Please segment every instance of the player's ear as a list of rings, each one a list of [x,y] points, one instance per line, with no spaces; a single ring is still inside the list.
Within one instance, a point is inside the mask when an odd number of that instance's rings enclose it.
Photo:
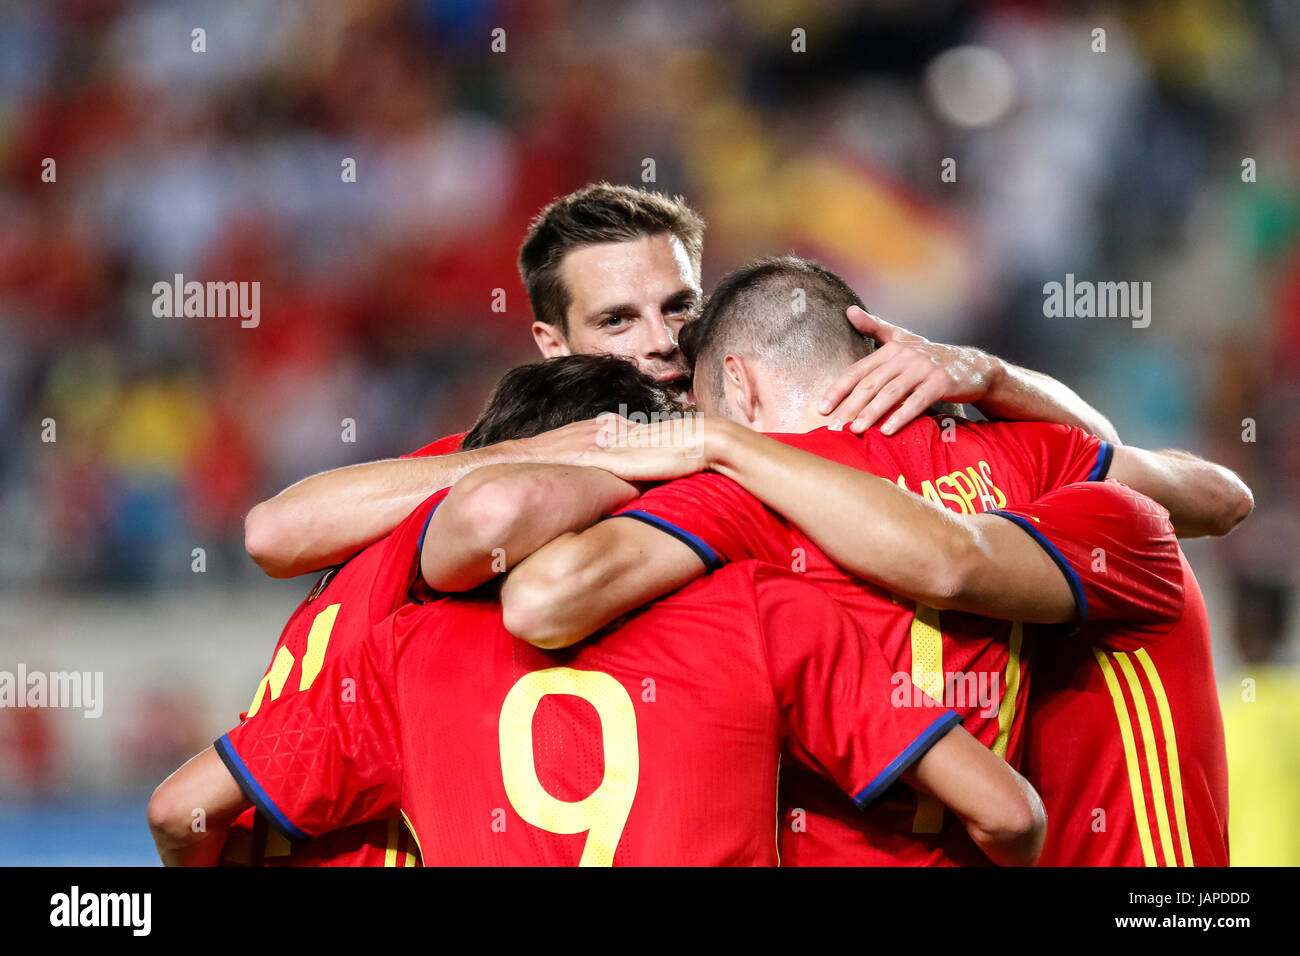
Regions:
[[[532,332],[537,345],[544,358],[551,358],[571,354],[566,338],[556,326],[536,320],[532,326]]]
[[[751,371],[742,358],[733,354],[727,354],[723,361],[723,370],[724,388],[728,402],[737,410],[752,427],[756,425],[758,414],[758,398],[757,383]]]

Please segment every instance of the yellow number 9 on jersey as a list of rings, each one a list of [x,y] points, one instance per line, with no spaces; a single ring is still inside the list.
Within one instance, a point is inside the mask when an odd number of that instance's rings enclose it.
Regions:
[[[639,757],[635,710],[630,695],[618,681],[607,673],[558,667],[527,673],[510,689],[501,708],[499,734],[503,780],[509,801],[523,820],[543,830],[563,834],[588,832],[579,866],[610,866],[635,796],[639,775]],[[537,776],[532,733],[533,717],[542,698],[551,694],[572,695],[591,703],[600,718],[605,770],[603,779],[591,794],[576,802],[560,800],[546,791]]]

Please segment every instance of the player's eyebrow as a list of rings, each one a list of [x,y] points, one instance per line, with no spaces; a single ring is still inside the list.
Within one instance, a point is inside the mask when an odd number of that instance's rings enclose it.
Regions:
[[[663,308],[678,306],[691,307],[698,303],[701,297],[701,293],[693,288],[688,287],[684,287],[665,299],[662,304]]]
[[[633,317],[640,315],[641,309],[637,303],[623,302],[603,306],[590,312],[583,320],[588,324],[595,325],[605,318],[616,315]],[[683,286],[661,301],[661,309],[677,306],[691,307],[701,299],[701,292],[688,286]]]
[[[633,303],[619,303],[601,307],[588,314],[584,321],[590,324],[595,324],[607,317],[615,315],[633,316],[639,314],[639,307]]]

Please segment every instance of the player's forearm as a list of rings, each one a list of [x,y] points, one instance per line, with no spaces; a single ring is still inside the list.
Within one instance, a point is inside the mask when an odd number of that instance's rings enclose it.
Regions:
[[[213,828],[203,833],[195,834],[193,839],[187,839],[183,836],[174,836],[164,831],[153,830],[153,834],[156,850],[164,866],[169,867],[213,867],[219,864],[225,840],[229,830],[229,825]]]
[[[627,604],[631,598],[617,594],[610,584],[630,569],[621,565],[611,566],[582,535],[568,534],[561,536],[540,549],[508,574],[502,585],[501,598],[504,625],[511,634],[541,649],[557,649],[574,645],[638,604]]]
[[[251,805],[211,746],[186,763],[158,786],[150,800],[147,811],[148,823],[159,855],[166,866],[212,866],[218,863],[228,830],[239,815]]]
[[[673,537],[633,519],[616,517],[578,534],[563,535],[537,551],[508,574],[502,586],[501,597],[504,625],[512,634],[545,650],[570,646],[631,611],[682,586],[705,573],[705,565],[691,549]]]
[[[1253,496],[1248,486],[1231,470],[1188,453],[1174,450],[1154,451],[1130,447],[1116,448],[1108,475],[1155,500],[1169,511],[1172,524],[1179,537],[1218,536],[1225,535],[1250,514],[1254,506]]]
[[[638,495],[636,487],[602,470],[578,466],[543,464],[501,464],[484,466],[455,484],[431,518],[422,551],[422,573],[429,586],[440,591],[461,591],[476,587],[503,571],[514,566],[560,535],[583,530]]]
[[[1047,818],[1041,799],[1031,784],[1002,759],[981,744],[963,728],[957,727],[940,739],[902,778],[917,791],[933,795],[956,814],[973,840],[993,863],[1004,866],[1029,866],[1038,860],[1046,834]]]
[[[931,606],[944,607],[963,588],[969,566],[985,557],[978,532],[951,513],[878,477],[838,464],[737,426],[714,430],[707,452],[709,467],[731,478],[808,535],[838,565],[859,576]]]
[[[1046,834],[1047,819],[1040,795],[1024,777],[1016,772],[1017,793],[1012,803],[990,809],[989,822],[974,818],[962,820],[968,833],[979,848],[998,866],[1033,866],[1041,854]]]
[[[252,508],[245,520],[245,545],[250,557],[271,577],[286,578],[341,563],[394,529],[421,501],[479,467],[496,462],[522,460],[526,455],[517,443],[505,442],[491,447],[437,457],[386,460],[343,467],[308,477]]]
[[[802,451],[747,430],[737,429],[724,433],[710,452],[710,466],[730,477],[807,534],[836,563],[857,576],[929,606],[1033,623],[1056,623],[1072,619],[1076,607],[1067,583],[1041,548],[1015,526],[996,516],[958,516],[881,478]]]
[[[1118,433],[1108,419],[1067,386],[1047,375],[994,358],[995,371],[988,393],[975,405],[981,412],[991,417],[1015,421],[1041,421],[1074,426],[1113,444],[1120,444]]]

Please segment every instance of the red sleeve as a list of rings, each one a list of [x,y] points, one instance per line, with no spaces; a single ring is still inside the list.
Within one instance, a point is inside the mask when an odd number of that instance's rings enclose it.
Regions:
[[[275,665],[259,690],[260,703],[240,725],[215,742],[217,752],[246,795],[275,828],[294,844],[349,825],[394,815],[399,811],[402,776],[391,633],[375,633],[365,640],[353,642],[331,659],[325,659],[318,674],[304,673],[302,661],[293,661],[278,678]]]
[[[656,486],[610,516],[632,518],[651,525],[681,540],[695,551],[711,571],[728,562],[756,558],[780,564],[788,562],[789,527],[783,520],[731,479],[711,472],[704,472]]]
[[[418,506],[383,541],[384,551],[371,595],[370,621],[378,622],[409,601],[425,604],[433,594],[423,582],[420,570],[421,552],[432,515],[450,491],[449,487],[437,491]]]
[[[790,750],[796,757],[833,781],[861,807],[866,807],[892,785],[902,773],[923,756],[932,745],[961,722],[960,716],[922,693],[905,673],[894,674],[876,641],[863,634],[850,616],[822,591],[777,568],[761,567],[754,574],[761,628],[777,707],[785,724]]]
[[[1097,628],[1099,634],[1112,634],[1112,641],[1140,646],[1151,633],[1164,633],[1181,618],[1184,600],[1183,567],[1179,547],[1167,511],[1153,500],[1114,480],[1066,486],[1026,505],[992,512],[1015,522],[1039,543],[1062,571],[1074,593],[1079,622],[1128,622],[1139,626],[1133,631],[1120,632],[1115,627]]]
[[[467,433],[456,433],[437,440],[411,453],[401,456],[404,459],[439,456],[454,453],[460,451],[463,440]]]
[[[982,426],[988,429],[1002,449],[1021,458],[1025,473],[1036,476],[1039,482],[1034,498],[1073,483],[1105,480],[1114,453],[1111,444],[1072,426],[1035,422],[999,422]]]

